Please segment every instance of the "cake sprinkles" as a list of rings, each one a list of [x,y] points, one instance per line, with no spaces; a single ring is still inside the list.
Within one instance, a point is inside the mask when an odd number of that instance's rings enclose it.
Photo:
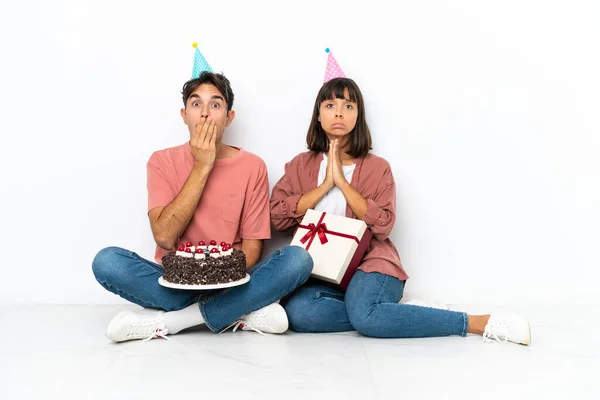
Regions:
[[[171,283],[189,285],[206,285],[230,283],[243,279],[246,275],[246,258],[243,252],[232,248],[230,244],[222,241],[218,246],[216,240],[211,240],[208,245],[203,241],[198,242],[198,247],[189,241],[178,246],[177,251],[169,253],[162,257],[163,269],[163,279]]]

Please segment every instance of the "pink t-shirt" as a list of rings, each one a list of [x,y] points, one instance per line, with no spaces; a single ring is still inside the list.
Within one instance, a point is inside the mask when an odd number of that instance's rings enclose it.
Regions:
[[[232,243],[234,248],[240,249],[242,239],[270,239],[269,187],[266,166],[261,158],[240,148],[234,157],[215,160],[214,166],[209,176],[198,205],[190,223],[177,243],[191,241],[196,245],[199,240]],[[180,192],[193,168],[194,160],[189,143],[179,146],[154,152],[147,163],[148,212],[157,207],[167,206]],[[156,261],[161,264],[161,258],[168,252],[157,246],[155,254]]]

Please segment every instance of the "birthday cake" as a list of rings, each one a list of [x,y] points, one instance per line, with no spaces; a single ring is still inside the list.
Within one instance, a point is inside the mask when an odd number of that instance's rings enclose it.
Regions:
[[[246,258],[243,252],[232,248],[230,244],[222,242],[218,245],[215,240],[211,240],[208,245],[202,240],[196,246],[191,242],[179,245],[177,251],[166,254],[162,259],[164,280],[171,283],[189,285],[208,285],[228,283],[238,281],[246,277]]]

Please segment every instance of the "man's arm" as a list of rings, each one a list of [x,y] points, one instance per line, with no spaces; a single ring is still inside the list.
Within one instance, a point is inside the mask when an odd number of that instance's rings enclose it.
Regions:
[[[153,208],[148,214],[154,239],[158,246],[166,250],[174,249],[177,241],[187,227],[193,216],[201,197],[209,175],[212,170],[216,156],[216,127],[213,120],[210,116],[198,124],[195,131],[190,140],[190,148],[195,160],[194,166],[179,194],[166,206]]]
[[[245,253],[246,259],[246,265],[247,269],[249,269],[256,264],[259,260],[262,253],[263,245],[263,239],[242,239],[241,251]]]
[[[196,165],[192,170],[179,194],[167,206],[154,208],[148,214],[154,239],[158,246],[166,250],[170,250],[174,248],[177,240],[182,234],[187,227],[193,216],[202,194],[211,169]]]

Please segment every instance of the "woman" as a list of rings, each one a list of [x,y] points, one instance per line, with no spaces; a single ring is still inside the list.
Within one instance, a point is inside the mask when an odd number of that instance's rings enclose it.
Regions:
[[[360,89],[353,80],[344,77],[331,79],[324,84],[317,95],[307,136],[308,152],[302,152],[285,165],[285,174],[274,187],[271,200],[271,220],[276,229],[282,231],[297,227],[308,209],[359,219],[365,222],[374,236],[345,293],[341,289],[310,281],[295,291],[285,305],[291,329],[300,332],[335,332],[355,330],[367,336],[389,338],[433,337],[474,333],[499,340],[525,344],[530,343],[530,328],[526,318],[517,314],[469,315],[465,313],[407,304],[399,304],[407,277],[397,251],[389,236],[395,223],[395,184],[391,169],[387,161],[370,153],[371,137],[365,116],[364,102]]]

